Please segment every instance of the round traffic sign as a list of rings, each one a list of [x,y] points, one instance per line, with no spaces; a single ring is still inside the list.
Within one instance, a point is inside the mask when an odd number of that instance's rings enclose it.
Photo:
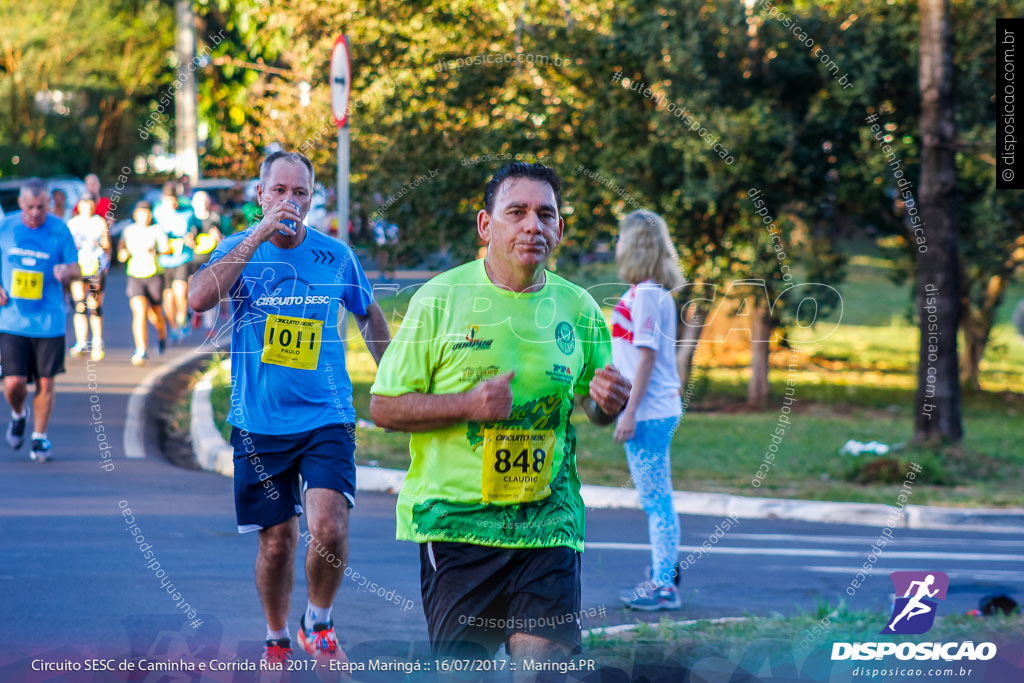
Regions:
[[[337,126],[341,127],[345,125],[347,120],[351,88],[351,71],[350,58],[347,39],[344,35],[340,35],[333,46],[331,59],[330,70],[331,101],[333,117]]]

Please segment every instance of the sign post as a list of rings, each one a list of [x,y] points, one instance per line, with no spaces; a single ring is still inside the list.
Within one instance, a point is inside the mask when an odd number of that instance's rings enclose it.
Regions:
[[[347,245],[349,238],[349,213],[350,137],[347,123],[351,88],[351,66],[348,41],[345,35],[339,35],[333,47],[330,68],[330,79],[332,112],[338,132],[337,151],[337,221],[338,239]],[[347,323],[345,311],[341,310],[341,324],[343,348],[347,348]]]
[[[350,56],[347,38],[341,34],[336,40],[332,51],[330,75],[332,112],[338,131],[337,164],[337,202],[338,240],[348,243],[349,201],[349,175],[350,171],[349,154],[349,131],[347,123],[351,88],[351,69]]]

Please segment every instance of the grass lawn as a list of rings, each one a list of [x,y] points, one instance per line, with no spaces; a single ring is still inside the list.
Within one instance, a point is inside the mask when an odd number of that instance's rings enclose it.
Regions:
[[[809,344],[800,341],[822,336],[821,329],[796,331],[791,336],[800,351],[793,372],[788,371],[791,349],[773,349],[771,380],[774,399],[766,410],[750,410],[744,405],[750,349],[742,343],[704,343],[697,354],[693,398],[673,441],[673,480],[677,489],[778,497],[893,503],[900,485],[893,483],[861,483],[877,456],[848,457],[837,452],[847,440],[878,441],[898,447],[889,457],[898,459],[901,472],[911,460],[925,467],[914,488],[912,503],[960,506],[1024,506],[1024,393],[1020,393],[1024,369],[1024,342],[1008,323],[1013,308],[1024,295],[1024,285],[1015,285],[1007,296],[982,365],[981,392],[964,396],[965,441],[960,451],[898,448],[912,437],[913,394],[915,389],[918,330],[907,321],[908,289],[893,284],[886,275],[886,261],[873,257],[853,257],[846,282],[839,288],[844,301],[842,322],[828,337]],[[630,481],[622,448],[611,440],[611,429],[591,426],[576,410],[579,469],[583,483],[624,486]],[[408,466],[407,436],[375,429],[357,428],[359,463],[401,468]],[[351,323],[348,362],[357,414],[368,420],[368,393],[375,371],[374,363]],[[788,375],[795,383],[795,405],[774,462],[759,489],[750,484],[763,460],[777,422]],[[584,286],[615,280],[613,265],[601,264],[562,274]],[[220,421],[229,403],[226,371],[213,391],[215,414]],[[407,295],[380,301],[389,319],[397,323],[409,299]],[[620,286],[605,286],[591,290],[599,302],[621,294]]]

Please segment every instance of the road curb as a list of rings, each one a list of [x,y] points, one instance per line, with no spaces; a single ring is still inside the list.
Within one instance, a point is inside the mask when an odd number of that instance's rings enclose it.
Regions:
[[[127,406],[123,443],[125,457],[131,459],[147,458],[147,453],[159,450],[156,438],[150,431],[149,426],[151,422],[148,418],[148,408],[154,392],[169,375],[196,360],[196,354],[186,351],[169,363],[157,367],[147,374],[143,381],[132,390]]]
[[[780,519],[826,523],[925,529],[948,529],[1024,533],[1024,508],[1000,509],[965,509],[930,506],[907,505],[901,510],[893,506],[881,504],[818,501],[741,496],[728,494],[676,491],[672,494],[676,513],[755,519]],[[208,371],[193,389],[191,430],[193,446],[201,468],[233,477],[232,448],[222,438],[214,423],[209,397],[211,385]],[[587,508],[643,509],[637,490],[628,486],[617,487],[582,485],[581,494]],[[398,493],[407,471],[359,465],[356,469],[357,490],[375,492]]]
[[[233,477],[233,447],[224,440],[215,424],[210,397],[213,369],[204,373],[194,386],[192,393],[190,434],[196,459],[202,469],[218,473],[228,477]],[[396,493],[400,490],[406,474],[403,470],[358,465],[356,474],[357,490],[376,492]]]
[[[193,388],[190,412],[190,434],[194,453],[199,464],[202,469],[215,472],[233,478],[233,449],[222,437],[215,424],[210,397],[212,382],[210,378],[212,371],[207,371],[196,383]]]

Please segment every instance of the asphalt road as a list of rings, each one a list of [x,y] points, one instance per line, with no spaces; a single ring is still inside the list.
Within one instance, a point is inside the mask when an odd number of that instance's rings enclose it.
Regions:
[[[219,475],[173,467],[156,452],[132,460],[124,456],[123,439],[128,395],[156,367],[134,368],[128,363],[131,347],[123,275],[113,274],[106,306],[108,358],[90,368],[84,360],[68,360],[68,373],[59,380],[58,406],[50,428],[55,461],[44,464],[30,462],[26,446],[16,453],[0,447],[3,476],[0,500],[0,680],[64,680],[60,674],[30,674],[30,662],[103,657],[155,659],[258,657],[265,628],[252,576],[257,537],[235,533],[231,480]],[[896,530],[870,575],[852,597],[845,592],[858,568],[867,560],[880,528],[743,518],[718,541],[713,552],[695,560],[682,576],[683,609],[666,615],[679,619],[746,615],[795,614],[825,600],[835,605],[842,596],[851,608],[877,610],[881,629],[889,612],[890,572],[904,569],[945,571],[950,577],[950,591],[942,613],[966,612],[988,591],[1024,592],[1024,534]],[[426,634],[419,593],[417,547],[394,540],[394,495],[361,493],[350,524],[350,570],[335,609],[335,620],[350,658],[369,657],[383,650],[424,653]],[[632,622],[638,615],[619,608],[618,593],[640,580],[649,557],[644,513],[630,510],[591,510],[588,514],[588,547],[583,559],[583,607],[603,614],[583,619],[586,628]],[[683,516],[683,558],[712,535],[721,518]],[[299,560],[290,623],[294,635],[305,600],[305,583]],[[197,352],[198,334],[187,345],[173,350],[168,359]],[[149,548],[138,544],[123,513],[126,507]],[[113,458],[106,460],[97,425],[101,424]],[[168,673],[145,680],[188,680]],[[146,561],[139,547],[153,551],[153,560]],[[234,673],[210,680],[232,680]]]

